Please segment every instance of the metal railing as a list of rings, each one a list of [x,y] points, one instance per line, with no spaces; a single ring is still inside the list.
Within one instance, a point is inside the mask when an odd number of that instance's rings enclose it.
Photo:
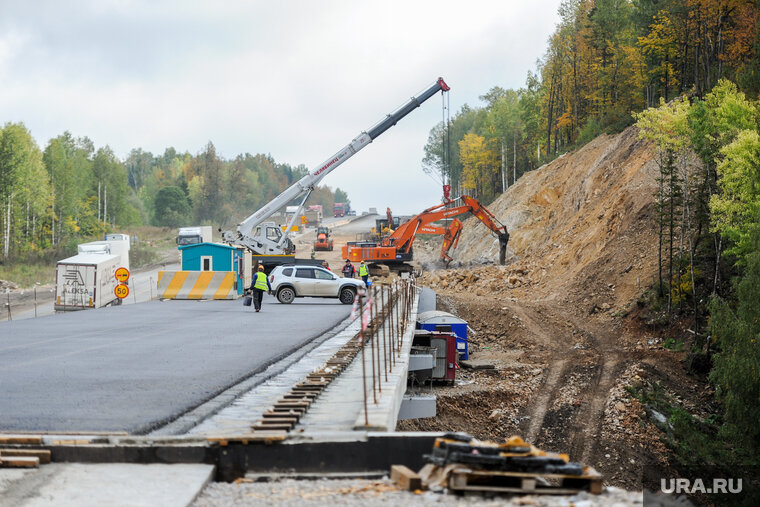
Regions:
[[[369,426],[368,403],[369,384],[368,377],[369,372],[371,380],[372,403],[378,405],[378,395],[382,393],[383,384],[389,382],[388,374],[392,373],[402,352],[404,337],[409,325],[414,325],[410,318],[414,301],[416,288],[413,279],[395,280],[391,285],[372,285],[365,291],[360,291],[357,297],[358,308],[361,309],[360,341],[362,366],[363,398],[363,406],[366,426]],[[366,355],[370,356],[371,369],[368,373]]]

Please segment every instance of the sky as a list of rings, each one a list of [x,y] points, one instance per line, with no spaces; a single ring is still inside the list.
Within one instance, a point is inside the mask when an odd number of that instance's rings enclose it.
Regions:
[[[384,1],[380,2],[295,0],[271,1],[32,1],[0,0],[0,123],[23,122],[43,150],[49,140],[66,131],[91,138],[97,148],[107,145],[123,160],[134,147],[160,155],[169,147],[198,154],[212,141],[219,155],[228,160],[242,153],[269,153],[278,162],[315,167],[442,76],[451,88],[449,99],[452,117],[465,104],[482,107],[479,97],[495,86],[519,89],[545,50],[558,19],[559,0]],[[442,99],[437,94],[321,181],[347,191],[355,210],[390,207],[396,214],[413,214],[441,201],[441,183],[421,170],[424,147],[431,128],[442,119]],[[244,216],[257,210],[240,210]]]

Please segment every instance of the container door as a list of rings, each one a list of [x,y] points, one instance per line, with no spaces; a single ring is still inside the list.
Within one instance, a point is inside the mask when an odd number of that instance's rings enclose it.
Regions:
[[[431,337],[431,345],[435,350],[434,366],[432,372],[432,378],[437,379],[445,379],[447,374],[447,347],[448,343],[446,337]]]

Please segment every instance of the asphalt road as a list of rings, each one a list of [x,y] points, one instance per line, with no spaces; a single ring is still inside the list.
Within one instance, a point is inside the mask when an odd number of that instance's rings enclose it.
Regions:
[[[261,313],[242,305],[242,300],[224,301],[160,301],[47,316],[38,318],[0,323],[0,431],[125,431],[135,434],[145,433],[171,420],[251,375],[333,327],[349,315],[351,307],[330,299],[298,299],[291,305],[280,305],[273,297],[265,295]]]

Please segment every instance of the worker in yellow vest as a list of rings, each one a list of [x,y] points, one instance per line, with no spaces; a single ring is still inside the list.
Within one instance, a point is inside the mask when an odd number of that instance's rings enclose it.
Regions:
[[[369,272],[368,274],[368,269],[364,261],[362,260],[360,264],[359,270],[359,274],[366,286],[368,280]]]
[[[255,274],[250,288],[252,289],[253,295],[253,300],[256,312],[259,312],[261,308],[263,297],[263,293],[266,291],[271,291],[271,285],[268,278],[264,272],[264,266],[259,264],[258,270]]]

